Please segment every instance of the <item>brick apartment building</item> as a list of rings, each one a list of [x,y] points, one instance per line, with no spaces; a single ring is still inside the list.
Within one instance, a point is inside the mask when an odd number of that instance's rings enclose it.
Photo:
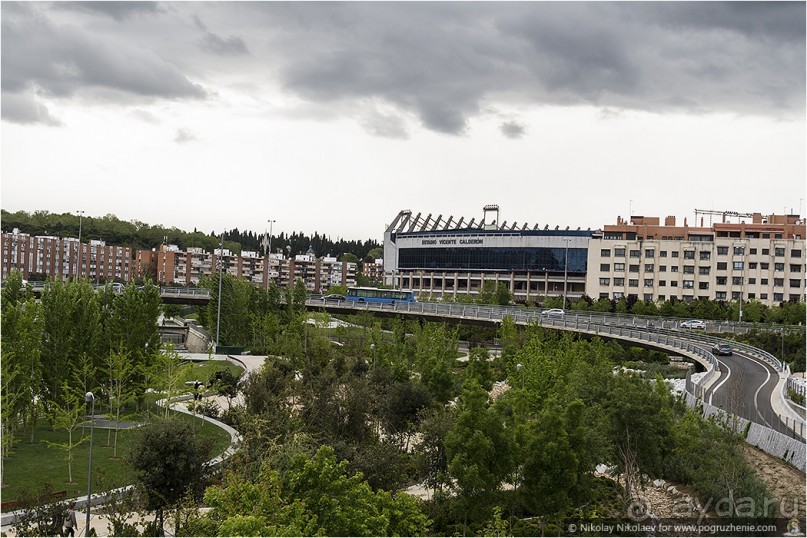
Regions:
[[[27,280],[33,275],[39,278],[46,276],[54,280],[64,281],[70,278],[80,277],[95,280],[127,282],[132,278],[132,253],[130,248],[126,247],[107,246],[104,241],[92,240],[88,243],[81,243],[75,238],[61,238],[50,236],[32,236],[15,229],[12,232],[2,232],[2,262],[0,266],[0,274],[3,278],[13,270],[19,270]]]

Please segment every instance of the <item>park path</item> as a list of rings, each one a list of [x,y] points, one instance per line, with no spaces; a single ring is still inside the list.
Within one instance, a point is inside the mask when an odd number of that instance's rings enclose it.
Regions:
[[[245,369],[245,377],[257,371],[263,366],[266,357],[262,356],[232,355],[215,355],[211,357],[206,354],[185,354],[181,356],[196,360],[228,361],[241,364]],[[96,505],[91,508],[90,517],[90,526],[95,532],[97,536],[107,536],[109,525],[107,517],[102,513],[102,506]],[[77,519],[78,527],[76,531],[76,536],[86,536],[86,509],[77,509]],[[234,449],[238,438],[236,432],[227,426],[208,417],[202,417],[214,423],[231,433],[231,446],[225,451],[224,456],[229,455]],[[10,522],[6,523],[9,518],[4,517],[0,532],[3,536],[12,537],[16,535]],[[226,397],[211,395],[204,398],[215,401],[221,410],[227,409],[228,403]],[[128,523],[137,523],[144,519],[149,520],[153,519],[153,515],[149,515],[145,518],[140,514],[132,514],[128,519]],[[189,413],[184,402],[177,402],[171,406],[173,410]],[[240,393],[231,401],[232,405],[238,405],[243,403],[243,398]],[[166,525],[165,536],[172,536],[170,525]],[[221,460],[223,456],[219,456],[212,461]],[[86,505],[86,496],[81,499]]]

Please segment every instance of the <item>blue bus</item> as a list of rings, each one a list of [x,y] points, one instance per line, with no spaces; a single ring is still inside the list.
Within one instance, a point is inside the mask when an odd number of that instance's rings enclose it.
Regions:
[[[354,287],[348,288],[346,297],[348,301],[384,303],[411,302],[415,302],[414,292],[410,291],[397,290],[393,289],[384,289],[364,287]]]

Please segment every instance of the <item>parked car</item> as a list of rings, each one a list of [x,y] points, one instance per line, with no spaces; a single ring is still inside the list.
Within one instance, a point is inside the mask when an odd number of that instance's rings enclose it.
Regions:
[[[323,296],[323,300],[326,302],[342,302],[346,300],[346,297],[342,295],[338,294],[331,294]]]
[[[712,353],[715,355],[723,355],[732,356],[733,352],[732,348],[729,344],[725,343],[717,343],[712,349]]]
[[[695,319],[691,320],[688,320],[681,323],[680,326],[681,328],[698,329],[705,329],[706,325],[704,321]]]
[[[563,309],[554,308],[552,309],[545,310],[541,312],[541,315],[546,316],[564,316],[565,313]]]

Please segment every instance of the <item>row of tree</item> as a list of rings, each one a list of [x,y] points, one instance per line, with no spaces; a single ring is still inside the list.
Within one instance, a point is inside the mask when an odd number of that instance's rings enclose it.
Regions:
[[[195,230],[189,232],[173,227],[168,228],[161,225],[151,225],[137,220],[123,221],[110,214],[101,217],[81,216],[69,213],[57,214],[44,211],[27,212],[23,211],[9,212],[1,210],[0,224],[3,232],[10,232],[15,228],[33,235],[47,235],[59,237],[78,237],[80,225],[82,238],[103,240],[109,245],[129,247],[133,250],[158,248],[165,242],[178,245],[183,251],[189,247],[200,247],[209,252],[219,248],[222,233],[225,241],[224,247],[239,254],[242,250],[264,252],[264,232],[243,231],[236,228],[220,232],[212,231],[208,234]],[[280,251],[289,256],[303,254],[312,247],[317,256],[332,255],[338,257],[348,254],[355,258],[348,261],[365,260],[371,261],[380,256],[380,244],[374,240],[348,240],[340,238],[334,241],[329,237],[315,232],[312,237],[299,232],[288,234],[282,232],[272,236],[272,251]]]
[[[723,515],[730,517],[763,516],[768,492],[742,457],[742,438],[720,421],[706,421],[673,396],[661,378],[651,382],[613,372],[627,354],[618,344],[574,339],[536,327],[521,331],[508,319],[500,329],[503,356],[491,362],[485,348],[473,348],[466,363],[457,362],[457,330],[438,324],[395,321],[389,334],[372,318],[360,316],[352,320],[360,329],[331,329],[288,316],[280,333],[296,332],[301,341],[296,351],[268,358],[262,371],[244,384],[245,406],[226,417],[245,436],[241,451],[233,458],[222,482],[207,490],[205,501],[213,510],[187,527],[222,536],[237,529],[276,533],[375,535],[390,532],[390,520],[377,520],[371,492],[383,497],[417,482],[433,490],[430,501],[401,517],[412,534],[481,534],[501,525],[516,535],[563,532],[558,525],[571,515],[623,517],[649,479],[661,477],[691,484],[710,499],[753,499],[752,507],[732,503]],[[317,468],[316,481],[304,482],[313,498],[297,493],[301,461]],[[594,476],[598,462],[614,467],[621,485]],[[490,398],[495,381],[505,379],[511,388],[498,398]],[[330,497],[326,519],[319,491]],[[304,512],[312,526],[299,527]],[[344,483],[362,484],[360,493]]]
[[[112,415],[119,414],[121,404],[131,397],[141,404],[151,377],[164,370],[160,362],[163,358],[157,324],[160,306],[159,289],[149,283],[139,290],[132,283],[116,294],[110,286],[96,291],[88,281],[47,282],[40,299],[36,300],[30,288],[24,285],[19,272],[12,272],[4,279],[2,291],[2,446],[4,459],[20,435],[29,430],[32,443],[38,420],[44,416],[54,425],[72,431],[83,422],[85,411],[85,394],[90,391],[98,395],[98,410],[107,409]]]

